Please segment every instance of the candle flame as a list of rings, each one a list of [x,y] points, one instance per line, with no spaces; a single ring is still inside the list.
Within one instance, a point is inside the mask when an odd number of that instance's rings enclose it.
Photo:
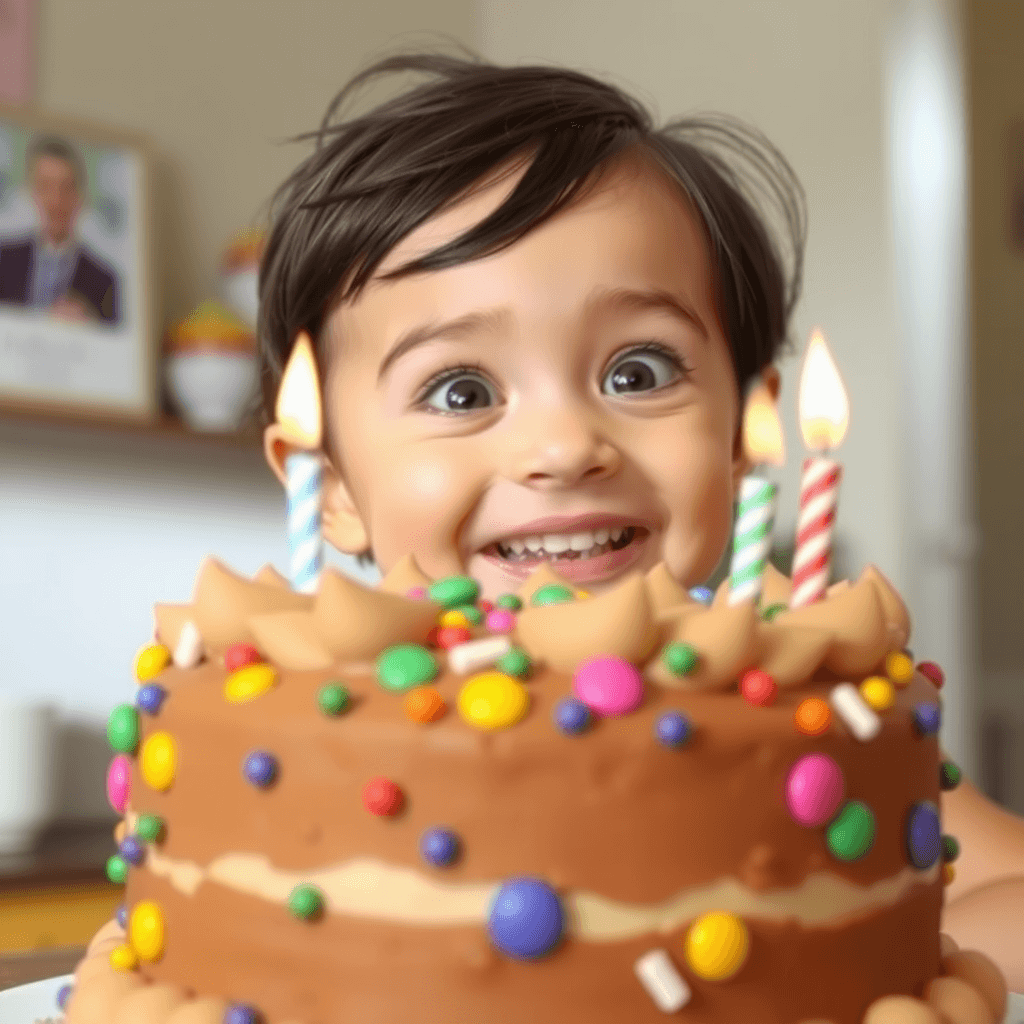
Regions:
[[[322,442],[322,410],[318,374],[310,336],[304,331],[297,336],[278,391],[275,408],[277,422],[292,443],[303,449],[318,449]]]
[[[774,398],[766,385],[761,381],[749,392],[745,405],[743,421],[743,432],[744,452],[748,460],[755,465],[768,463],[782,466],[785,461],[783,433]]]
[[[812,450],[826,450],[838,447],[846,436],[849,423],[849,402],[846,388],[823,335],[820,330],[814,329],[805,350],[799,383],[798,400],[799,422],[805,446]]]

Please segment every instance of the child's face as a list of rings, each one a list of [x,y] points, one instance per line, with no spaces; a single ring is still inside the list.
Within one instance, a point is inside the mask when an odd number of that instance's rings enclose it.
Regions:
[[[651,167],[633,157],[614,168],[599,187],[498,255],[385,283],[376,278],[355,302],[337,307],[329,319],[330,368],[325,386],[326,419],[335,462],[325,478],[325,533],[334,544],[351,553],[371,545],[383,573],[408,552],[432,578],[463,572],[479,579],[486,597],[513,589],[546,558],[557,573],[596,593],[631,571],[649,569],[661,559],[686,586],[702,581],[713,570],[729,536],[733,488],[743,468],[736,447],[739,397],[725,338],[715,310],[712,276],[701,229],[674,185]],[[416,230],[389,255],[378,273],[385,273],[455,237],[499,206],[524,171],[520,165]]]

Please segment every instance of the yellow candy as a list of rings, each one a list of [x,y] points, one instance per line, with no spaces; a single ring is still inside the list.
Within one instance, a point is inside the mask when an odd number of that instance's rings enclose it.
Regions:
[[[471,677],[462,688],[458,697],[458,707],[461,717],[469,724],[483,730],[495,730],[512,726],[522,719],[529,707],[529,692],[515,678],[500,672],[492,671]]]
[[[131,946],[140,959],[150,962],[158,961],[164,953],[165,931],[164,917],[160,908],[154,901],[145,900],[139,902],[132,911],[129,928]]]
[[[277,684],[277,672],[273,666],[263,663],[245,665],[231,674],[225,682],[224,695],[226,700],[233,703],[246,702],[264,694]]]
[[[955,866],[951,863],[946,862],[943,866],[943,881],[945,885],[949,885],[954,881],[956,873]]]
[[[876,676],[865,679],[860,685],[860,693],[867,704],[876,711],[882,711],[891,707],[895,700],[895,690],[892,684],[885,678]]]
[[[147,738],[141,748],[139,759],[142,776],[147,784],[157,790],[164,791],[171,787],[175,777],[177,764],[177,752],[175,740],[168,732],[157,732]]]
[[[724,980],[734,975],[744,964],[749,952],[749,934],[746,926],[740,918],[727,912],[710,912],[697,919],[691,926],[687,934],[685,949],[687,961],[694,972],[706,980]]]
[[[136,658],[134,668],[136,678],[141,684],[156,677],[170,664],[172,657],[170,650],[164,644],[154,644],[142,648]]]
[[[590,593],[584,590],[577,590],[576,593],[576,598],[579,600],[587,599],[591,596]]]
[[[438,619],[438,624],[442,627],[470,627],[470,623],[468,618],[463,612],[456,610],[450,610],[442,613]]]
[[[110,964],[115,970],[125,972],[135,970],[138,966],[138,958],[134,950],[129,945],[122,943],[113,949],[110,955]]]
[[[903,652],[894,651],[887,656],[885,665],[887,674],[892,682],[899,686],[905,686],[912,678],[914,674],[914,667],[912,659]]]

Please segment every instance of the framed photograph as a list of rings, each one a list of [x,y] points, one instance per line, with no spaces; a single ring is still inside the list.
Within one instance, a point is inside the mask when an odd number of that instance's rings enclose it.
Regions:
[[[98,127],[0,106],[0,406],[22,406],[49,412],[151,418],[157,413],[156,342],[151,304],[149,163],[143,143],[137,138]]]

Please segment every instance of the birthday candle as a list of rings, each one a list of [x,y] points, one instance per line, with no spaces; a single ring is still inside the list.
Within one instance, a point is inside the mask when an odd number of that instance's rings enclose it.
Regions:
[[[293,589],[305,593],[316,592],[323,563],[323,544],[321,510],[322,484],[322,462],[319,450],[322,442],[322,413],[317,370],[309,335],[302,331],[295,342],[279,388],[275,409],[277,422],[281,428],[283,439],[291,449],[285,459],[288,540],[291,554],[290,575]]]
[[[840,444],[845,437],[849,422],[849,402],[844,384],[821,332],[815,329],[811,334],[804,356],[798,395],[799,420],[805,447],[818,453],[803,461],[790,608],[804,607],[824,597],[829,583],[833,531],[835,523],[842,466],[827,457],[827,452]]]
[[[777,487],[772,483],[753,472],[746,475],[741,482],[730,567],[729,605],[735,605],[748,601],[756,603],[761,594],[763,578],[772,546]],[[748,461],[754,464],[767,463],[782,464],[784,460],[784,446],[781,428],[774,400],[764,383],[759,383],[750,393],[745,404],[743,424],[744,451]]]

